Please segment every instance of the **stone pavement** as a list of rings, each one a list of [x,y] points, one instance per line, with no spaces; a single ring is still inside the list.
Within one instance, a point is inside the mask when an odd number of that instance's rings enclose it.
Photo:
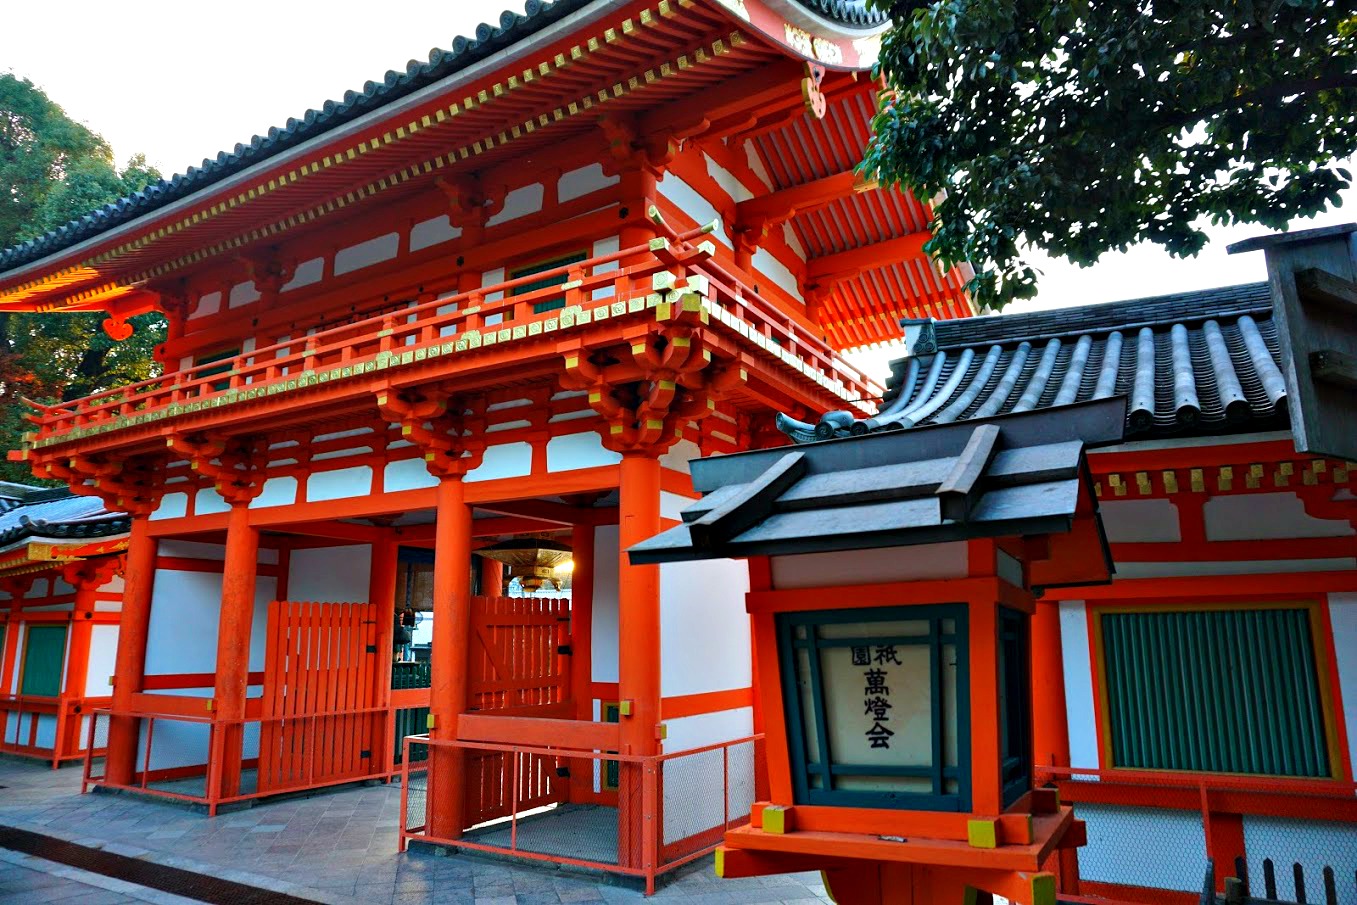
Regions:
[[[492,905],[644,901],[639,891],[549,865],[523,864],[465,855],[442,856],[428,851],[396,852],[396,832],[399,820],[399,789],[396,785],[361,787],[272,802],[212,818],[178,804],[119,794],[79,795],[80,773],[76,766],[54,771],[36,762],[0,755],[0,823],[121,854],[335,905],[361,902],[400,905],[429,902]],[[655,898],[695,905],[774,905],[817,905],[829,901],[817,873],[727,881],[717,880],[708,857],[687,868],[660,888]],[[84,886],[92,903],[133,901],[127,892]],[[0,872],[12,867],[32,873],[49,863],[36,859],[16,865],[14,853],[0,851]],[[0,883],[40,883],[28,875],[3,873]],[[49,898],[13,898],[16,902],[64,901],[54,889]],[[145,902],[183,901],[148,891]],[[73,893],[70,903],[87,902]],[[0,891],[0,905],[10,902]]]

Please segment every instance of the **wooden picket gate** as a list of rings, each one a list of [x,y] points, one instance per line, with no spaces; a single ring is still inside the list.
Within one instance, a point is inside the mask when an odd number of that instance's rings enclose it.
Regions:
[[[529,597],[476,597],[472,599],[469,668],[470,709],[492,715],[552,718],[574,718],[570,681],[570,600]],[[519,811],[563,801],[570,785],[567,779],[557,775],[557,758],[524,754],[519,759],[517,775],[513,775],[513,756],[508,753],[470,749],[467,753],[467,826],[509,816],[513,811],[515,782]]]
[[[390,665],[377,649],[377,606],[369,603],[327,603],[274,601],[269,604],[265,672],[261,713],[258,785],[260,793],[311,787],[363,777],[382,771],[385,762],[377,748],[386,733],[386,713],[374,710],[381,697],[382,670]]]

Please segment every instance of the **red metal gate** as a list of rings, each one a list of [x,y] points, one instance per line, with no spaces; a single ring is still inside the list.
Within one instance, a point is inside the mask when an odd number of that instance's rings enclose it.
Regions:
[[[384,762],[376,749],[386,727],[385,711],[378,712],[380,671],[389,665],[377,648],[376,605],[368,603],[325,603],[274,601],[269,605],[265,671],[261,717],[258,784],[260,792],[303,788],[368,776],[383,770]]]
[[[570,719],[574,717],[570,681],[570,600],[529,597],[476,597],[472,599],[469,668],[470,709],[489,715]],[[470,751],[467,763],[467,826],[509,816],[516,806],[521,811],[563,801],[568,791],[569,779],[557,774],[557,758],[528,753],[520,756],[516,776],[511,755],[503,752]]]

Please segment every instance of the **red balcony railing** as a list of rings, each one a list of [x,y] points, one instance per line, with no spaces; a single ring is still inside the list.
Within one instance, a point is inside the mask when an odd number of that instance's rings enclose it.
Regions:
[[[608,317],[632,313],[636,299],[651,296],[656,285],[705,286],[717,321],[781,359],[785,364],[844,400],[867,411],[883,390],[806,328],[711,258],[711,245],[695,244],[706,228],[676,234],[660,248],[642,245],[524,277],[444,297],[246,352],[227,360],[201,365],[54,406],[31,403],[37,414],[28,417],[42,429],[34,445],[42,447],[121,427],[203,410],[227,396],[232,401],[267,396],[299,380],[325,382],[503,341],[528,337],[593,316],[599,306],[608,306]],[[535,306],[564,296],[565,308],[538,312]],[[563,275],[566,283],[515,292]],[[600,272],[602,266],[625,262],[626,266]]]

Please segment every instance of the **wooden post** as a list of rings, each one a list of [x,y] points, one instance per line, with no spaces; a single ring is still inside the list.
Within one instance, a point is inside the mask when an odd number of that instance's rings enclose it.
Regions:
[[[214,706],[214,719],[225,721],[237,721],[244,719],[247,694],[251,628],[255,604],[259,531],[249,524],[249,505],[247,501],[232,503],[228,516],[221,607],[219,619]],[[223,740],[221,762],[216,764],[209,763],[209,800],[239,795],[243,740],[243,724],[236,722],[220,728]]]
[[[109,726],[106,765],[106,782],[116,785],[131,785],[135,771],[138,751],[139,722],[136,718],[116,715],[131,709],[132,696],[140,692],[143,686],[157,543],[150,535],[147,516],[133,516],[126,557],[124,589],[112,700],[113,717]]]
[[[1061,631],[1057,601],[1037,601],[1035,613],[1031,621],[1032,680],[1034,763],[1039,766],[1071,767],[1068,722],[1066,716]]]
[[[621,732],[622,753],[637,755],[657,755],[661,696],[659,566],[631,566],[625,551],[633,545],[660,532],[660,465],[657,457],[644,453],[625,453],[620,468],[619,545],[619,697],[622,703]],[[644,778],[643,766],[633,762],[619,765],[619,859],[623,866],[645,868],[653,867],[643,863],[644,838],[655,829],[653,820],[647,825],[642,790]]]
[[[389,531],[371,544],[371,565],[368,598],[374,607],[376,622],[376,651],[371,668],[376,672],[372,686],[372,700],[361,705],[383,708],[390,712],[392,675],[391,656],[394,642],[395,592],[398,564],[398,545],[393,535]],[[389,773],[394,770],[395,741],[391,713],[385,712],[372,715],[371,724],[378,737],[373,744],[372,766],[380,764],[383,771]]]
[[[430,713],[433,725],[430,735],[435,740],[456,740],[459,716],[466,710],[468,695],[468,633],[470,621],[471,508],[465,504],[465,488],[460,474],[441,477],[437,488],[431,667]],[[465,807],[464,758],[457,749],[434,745],[429,752],[428,824],[430,836],[457,839],[462,832]]]
[[[571,602],[570,642],[571,646],[570,685],[574,703],[574,719],[593,722],[592,665],[592,642],[595,527],[591,525],[574,525],[572,533],[572,554],[573,564]],[[578,761],[571,774],[571,801],[583,801],[592,798],[593,788],[592,764],[588,761]]]
[[[80,750],[82,714],[76,714],[72,723],[67,725],[69,707],[72,701],[78,704],[84,699],[88,680],[89,662],[97,592],[112,577],[115,560],[108,558],[81,561],[63,569],[64,579],[75,588],[68,652],[65,665],[65,676],[59,701],[58,726],[53,748],[53,768],[59,766],[62,755]]]
[[[493,598],[505,596],[504,564],[495,560],[484,557],[479,557],[481,573],[481,596]]]

